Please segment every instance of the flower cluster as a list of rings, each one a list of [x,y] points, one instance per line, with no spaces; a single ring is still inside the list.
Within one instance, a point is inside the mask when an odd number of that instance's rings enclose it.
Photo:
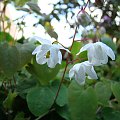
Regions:
[[[71,70],[69,72],[69,77],[71,78],[75,76],[76,81],[80,84],[84,84],[85,82],[86,72],[87,74],[89,79],[96,79],[98,78],[93,66],[99,66],[105,64],[107,64],[108,60],[108,56],[113,60],[115,60],[115,55],[112,49],[105,44],[101,42],[97,42],[95,43],[91,43],[87,44],[81,48],[78,54],[76,55],[78,55],[82,52],[87,50],[88,61],[87,61],[80,63],[77,64],[73,66]]]
[[[87,51],[88,61],[83,61],[85,62],[75,64],[70,70],[69,73],[70,80],[71,79],[74,77],[76,81],[80,84],[85,84],[85,79],[87,75],[88,79],[98,79],[97,75],[94,69],[94,66],[99,66],[105,64],[107,64],[108,60],[108,56],[109,57],[113,60],[115,60],[115,55],[112,49],[105,44],[101,42],[97,42],[95,43],[91,43],[87,44],[80,49],[80,50],[77,54],[78,56],[81,52],[86,51]],[[38,64],[43,64],[47,63],[48,67],[53,68],[57,65],[55,64],[61,64],[62,60],[62,55],[60,49],[62,49],[68,52],[70,52],[70,51],[62,46],[63,45],[52,43],[51,41],[44,39],[43,39],[39,37],[34,37],[34,39],[35,39],[41,43],[41,45],[37,46],[33,52],[32,54],[35,55],[36,53],[36,60]]]

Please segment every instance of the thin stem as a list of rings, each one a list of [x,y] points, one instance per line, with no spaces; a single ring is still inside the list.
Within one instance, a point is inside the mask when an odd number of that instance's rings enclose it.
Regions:
[[[61,87],[64,80],[64,78],[67,68],[68,64],[66,62],[66,64],[62,77],[57,91],[53,104],[55,103],[59,94],[60,90]]]
[[[51,44],[57,43],[64,47],[64,48],[69,49],[63,45],[58,41],[57,40],[55,41]]]
[[[53,105],[56,101],[60,91],[60,89],[62,85],[64,78],[67,68],[67,67],[69,63],[68,61],[69,57],[69,53],[66,60],[66,65],[61,79],[57,92],[53,103]],[[72,44],[69,50],[71,51],[72,49],[75,38],[77,31],[77,27],[76,25],[75,32],[73,38]]]
[[[79,11],[77,15],[81,12],[85,10],[87,6],[90,1],[91,0],[88,0],[84,8],[82,7],[80,11]]]
[[[59,85],[55,98],[53,104],[51,108],[51,110],[53,106],[56,101],[60,91],[62,84],[63,83],[66,71],[69,64],[69,62],[68,62],[70,54],[68,54],[66,61],[66,63],[64,71]],[[77,31],[77,26],[76,26],[73,38],[72,44],[69,50],[71,51],[75,40],[75,38]],[[88,3],[89,3],[90,0],[88,0],[87,4],[85,5],[84,9],[82,8],[78,13],[78,14],[83,10],[85,10],[85,8],[86,8]]]
[[[72,63],[79,61],[87,59],[85,58],[78,58],[74,60],[68,62],[68,64],[74,64]]]
[[[85,10],[87,6],[90,1],[91,0],[88,0],[83,10]]]
[[[83,41],[82,42],[90,40],[93,40],[93,38],[82,38],[84,39],[76,40],[74,41],[78,42],[81,41],[79,42]]]
[[[75,37],[77,33],[77,27],[76,25],[75,32],[73,38],[72,44],[69,50],[71,51],[75,40]],[[69,57],[69,56],[68,55],[68,57]]]

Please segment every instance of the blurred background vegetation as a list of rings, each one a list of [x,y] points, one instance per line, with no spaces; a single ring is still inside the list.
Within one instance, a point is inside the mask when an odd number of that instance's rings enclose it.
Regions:
[[[51,0],[46,1],[40,0],[0,0],[0,120],[45,120],[71,120],[69,113],[67,102],[67,89],[69,85],[70,83],[70,86],[68,91],[72,94],[69,95],[69,103],[71,107],[72,114],[71,115],[73,120],[120,120],[120,0],[90,0],[85,10],[88,16],[88,18],[81,13],[80,14],[80,19],[76,19],[77,13],[87,4],[87,0]],[[82,46],[90,41],[96,42],[98,39],[112,48],[116,55],[116,61],[111,61],[106,65],[99,67],[95,68],[99,78],[98,81],[92,80],[87,80],[85,87],[85,94],[79,97],[77,102],[72,101],[71,96],[73,96],[73,98],[78,97],[80,93],[79,94],[73,90],[82,90],[84,89],[73,82],[71,83],[68,77],[68,72],[65,76],[63,85],[60,92],[60,96],[56,102],[53,109],[48,112],[48,108],[52,105],[53,97],[51,90],[55,94],[59,85],[59,81],[61,78],[62,73],[65,66],[65,53],[66,52],[62,51],[64,57],[63,62],[61,66],[57,65],[55,69],[49,69],[46,65],[44,66],[38,65],[35,60],[31,54],[35,47],[33,41],[29,41],[29,37],[33,35],[38,35],[41,37],[45,37],[52,40],[57,40],[67,47],[71,46],[71,42],[74,34],[74,30],[77,25],[78,29],[76,36],[76,41],[73,46],[72,53],[69,58],[72,62],[76,57],[76,54]],[[97,104],[96,101],[95,95],[93,95],[93,90],[88,86],[93,86],[97,96]],[[81,57],[86,58],[86,51],[78,56]],[[87,111],[96,110],[97,107],[96,115]],[[49,92],[49,96],[45,97],[43,96]],[[44,106],[46,107],[40,110],[40,106]],[[12,12],[13,8],[15,9],[16,13]],[[26,32],[27,30],[32,31],[32,33]],[[10,12],[12,19],[7,12]],[[33,87],[40,86],[40,89]],[[44,2],[45,3],[49,6],[44,6]],[[68,69],[69,70],[72,65],[70,65]],[[43,94],[40,90],[44,90]],[[83,108],[79,108],[80,104]],[[94,109],[93,106],[98,106]],[[83,114],[82,119],[80,114]],[[81,40],[83,42],[76,42]],[[27,16],[32,16],[30,18]],[[39,99],[43,102],[41,103]],[[84,100],[80,103],[78,102]]]

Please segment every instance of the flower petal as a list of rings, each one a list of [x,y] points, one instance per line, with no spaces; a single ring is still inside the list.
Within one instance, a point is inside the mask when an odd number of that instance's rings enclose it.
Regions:
[[[50,58],[56,63],[58,63],[58,52],[59,50],[53,47],[51,47],[50,52]]]
[[[58,44],[60,50],[61,49],[62,49],[68,52],[69,54],[70,52],[70,51],[62,46],[63,45]]]
[[[62,55],[60,51],[58,51],[58,63],[61,64],[62,60]]]
[[[98,79],[97,75],[93,67],[94,66],[90,66],[86,67],[86,73],[89,75],[87,76],[91,76],[89,77],[93,79]]]
[[[36,60],[38,64],[44,64],[48,61],[47,60],[44,56],[39,56],[39,54],[36,55]]]
[[[50,50],[50,57],[48,61],[48,66],[52,68],[56,67],[55,66],[59,61],[58,56],[58,52],[59,50],[53,47],[51,47]]]
[[[32,53],[32,55],[34,55],[41,51],[41,45],[39,45],[39,47],[38,45]]]
[[[86,78],[85,74],[85,70],[84,66],[81,65],[79,68],[79,71],[75,74],[75,78],[77,82],[81,85],[85,84],[85,78]]]
[[[80,51],[75,55],[78,55],[82,52],[88,50],[92,45],[93,47],[93,43],[88,43],[90,44],[87,44],[80,49]]]
[[[56,64],[49,58],[47,62],[48,67],[53,68],[54,68]]]
[[[107,52],[107,55],[113,60],[115,60],[115,55],[112,49],[110,47]]]
[[[41,50],[45,51],[51,48],[53,46],[46,44],[42,44],[41,46]]]
[[[36,36],[35,36],[30,39],[34,39],[38,41],[42,44],[50,44],[51,46],[52,42],[50,40],[44,39],[40,37]]]
[[[115,55],[113,51],[110,47],[107,46],[106,49],[106,54],[113,60],[115,60]]]
[[[98,42],[98,44],[100,44],[108,56],[113,60],[115,60],[115,55],[113,51],[110,47],[105,44],[101,42]]]

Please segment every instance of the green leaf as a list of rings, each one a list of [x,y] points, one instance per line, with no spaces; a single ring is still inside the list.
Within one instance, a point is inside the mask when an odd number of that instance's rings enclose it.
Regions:
[[[3,104],[4,108],[9,109],[11,109],[15,98],[17,95],[17,93],[15,91],[14,93],[10,92],[9,93],[7,97],[3,102]]]
[[[95,115],[97,108],[97,99],[96,94],[93,88],[91,87],[90,87],[85,90],[83,87],[83,86],[78,85],[74,80],[70,85],[69,87],[68,96],[70,110],[71,114],[72,120],[95,120],[96,115],[95,117]]]
[[[24,4],[30,0],[12,0],[15,2],[16,6],[21,6],[26,5]]]
[[[83,62],[88,60],[87,55],[87,51],[84,51],[79,54],[79,59],[80,57],[81,62]]]
[[[48,30],[47,33],[52,37],[56,39],[58,39],[58,35],[57,34],[54,30],[50,29],[52,30]]]
[[[114,42],[113,43],[112,38],[104,36],[104,37],[101,38],[101,42],[102,42],[108,46],[114,51],[116,51],[116,46]]]
[[[38,3],[38,0],[31,0],[32,3]]]
[[[50,80],[54,80],[52,79],[55,78],[55,77],[58,73],[60,69],[60,65],[58,63],[55,68],[50,68],[46,65],[48,64],[41,65],[36,62],[35,57],[33,60],[33,65],[29,66],[28,69],[31,73],[33,73],[38,79],[40,83],[44,85],[49,83]]]
[[[111,108],[104,108],[102,112],[103,112],[103,116],[104,120],[120,120],[120,111],[116,111]]]
[[[62,107],[57,107],[57,109],[56,110],[59,115],[66,120],[71,120],[70,116],[69,107],[66,105]]]
[[[120,103],[120,83],[118,82],[114,82],[116,83],[112,83],[111,88],[114,95],[118,102]]]
[[[0,41],[5,41],[5,40],[9,42],[13,41],[14,40],[10,34],[5,32],[0,32]]]
[[[62,85],[59,92],[56,102],[58,105],[62,107],[63,106],[68,103],[68,94],[67,87],[66,86],[62,84]],[[50,87],[54,94],[56,96],[60,83],[59,81],[56,81],[52,83],[52,87],[51,85]]]
[[[30,111],[36,116],[43,116],[49,112],[49,110],[53,103],[54,99],[54,95],[52,91],[51,92],[50,88],[46,87],[37,87],[33,89],[28,93],[27,98],[27,103]]]
[[[38,5],[37,4],[37,3],[28,2],[27,4],[30,8],[31,10],[40,15],[42,15],[40,11],[40,9]]]
[[[95,85],[95,89],[98,100],[99,103],[104,106],[108,106],[109,104],[109,100],[111,96],[112,92],[111,91],[110,84],[111,83],[107,82],[102,83],[104,82],[99,82]]]
[[[30,90],[32,88],[36,86],[36,82],[35,79],[32,78],[26,79],[23,78],[23,79],[18,80],[18,83],[16,87],[16,90],[21,97],[25,99],[27,94]]]
[[[82,42],[74,42],[71,53],[72,53],[73,56],[76,57],[76,55],[80,50],[80,49],[82,46]]]
[[[23,112],[19,112],[15,117],[14,120],[25,120],[24,115],[24,113]]]
[[[22,11],[29,12],[31,11],[27,8],[19,7],[20,8],[16,8],[16,10],[21,10]]]
[[[6,43],[1,43],[0,46],[0,67],[7,77],[11,77],[18,69],[19,59],[19,53],[16,47],[15,46],[11,46]]]
[[[32,52],[35,48],[34,44],[32,43],[26,43],[24,44],[17,44],[16,46],[19,53],[19,68],[21,68],[26,64],[31,61],[32,56]]]

